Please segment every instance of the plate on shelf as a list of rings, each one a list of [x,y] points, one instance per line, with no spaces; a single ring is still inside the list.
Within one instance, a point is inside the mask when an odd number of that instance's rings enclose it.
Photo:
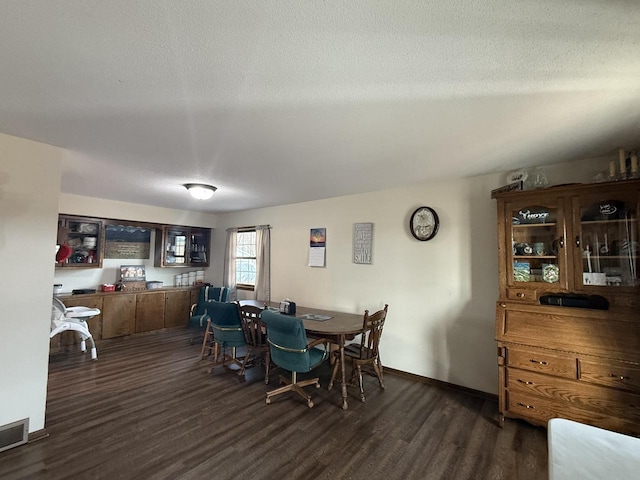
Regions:
[[[506,179],[507,183],[512,183],[521,181],[524,182],[528,179],[528,174],[526,170],[517,170],[519,171],[515,171],[508,174]]]

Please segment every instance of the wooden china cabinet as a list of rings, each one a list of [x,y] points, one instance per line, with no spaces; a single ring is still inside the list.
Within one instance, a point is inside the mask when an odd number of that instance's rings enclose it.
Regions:
[[[566,185],[540,190],[496,193],[498,215],[499,291],[496,318],[496,339],[498,343],[499,405],[501,420],[507,417],[523,419],[544,426],[550,418],[561,417],[624,433],[640,435],[640,232],[638,218],[640,207],[640,179],[606,183]]]

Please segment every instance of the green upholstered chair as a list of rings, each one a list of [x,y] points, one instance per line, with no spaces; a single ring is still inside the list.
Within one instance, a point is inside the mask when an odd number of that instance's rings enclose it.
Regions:
[[[214,364],[209,370],[210,373],[216,364],[225,365],[226,361],[241,368],[243,362],[235,356],[237,347],[244,347],[245,343],[239,308],[239,304],[234,302],[222,302],[211,300],[204,303],[211,321],[210,326],[213,332],[215,342],[217,346],[222,348],[222,360],[218,359],[217,351],[214,357]],[[227,356],[226,349],[230,347],[232,350],[232,354]]]
[[[344,350],[345,358],[345,362],[350,360],[352,368],[351,383],[357,382],[360,392],[361,401],[365,403],[365,398],[363,386],[363,372],[377,377],[381,389],[384,389],[383,370],[379,352],[379,345],[389,305],[385,304],[384,308],[369,316],[369,311],[365,310],[360,342],[347,345]],[[328,388],[331,389],[340,367],[340,351],[334,351],[335,361],[330,382]]]
[[[292,391],[303,397],[310,409],[314,405],[310,396],[301,388],[310,385],[314,385],[319,388],[319,377],[301,381],[297,380],[297,373],[307,373],[321,364],[327,357],[327,339],[317,339],[309,344],[303,322],[300,318],[284,315],[274,311],[266,310],[262,312],[261,318],[267,329],[267,337],[270,348],[271,360],[278,366],[291,372],[291,380],[280,376],[280,382],[286,385],[266,393],[266,404],[270,403],[273,396]],[[321,344],[325,344],[325,349],[314,348]]]
[[[211,301],[226,302],[228,298],[229,290],[227,287],[202,286],[200,290],[197,303],[192,305],[190,314],[189,327],[203,329],[207,326],[207,321],[210,317],[206,307],[206,302]]]

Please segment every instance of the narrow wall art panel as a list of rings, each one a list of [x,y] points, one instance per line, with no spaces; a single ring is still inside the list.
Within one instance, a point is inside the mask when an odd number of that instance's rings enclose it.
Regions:
[[[356,264],[372,264],[373,225],[373,223],[355,223],[354,226],[353,249],[353,262]]]

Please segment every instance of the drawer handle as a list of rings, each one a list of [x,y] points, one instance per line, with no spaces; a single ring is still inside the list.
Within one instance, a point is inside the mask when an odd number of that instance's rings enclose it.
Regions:
[[[621,380],[630,380],[630,377],[628,376],[623,376],[615,374],[610,373],[609,376],[609,377],[614,378]]]
[[[522,380],[523,379],[517,379],[517,381],[526,385],[534,385],[534,382]]]
[[[545,361],[538,361],[534,359],[530,359],[530,362],[536,364],[543,365],[545,366],[549,364]]]
[[[507,305],[504,303],[500,303],[500,307],[502,308],[506,308]]]
[[[519,401],[518,405],[524,408],[529,409],[535,409],[535,407],[531,405],[524,404],[520,402]]]
[[[525,293],[521,292],[519,292],[515,295],[519,298],[523,298],[525,297]]]

